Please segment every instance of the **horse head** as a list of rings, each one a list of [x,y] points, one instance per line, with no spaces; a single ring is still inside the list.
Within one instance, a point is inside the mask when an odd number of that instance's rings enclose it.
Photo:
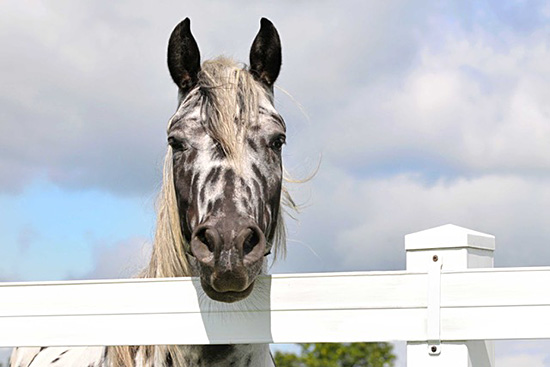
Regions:
[[[202,288],[209,297],[217,301],[232,302],[243,299],[251,293],[256,277],[264,271],[266,266],[265,256],[269,254],[281,225],[280,209],[283,174],[281,151],[285,141],[285,122],[274,107],[273,85],[279,73],[281,64],[281,47],[277,30],[269,20],[262,18],[260,29],[251,46],[249,68],[244,68],[227,58],[219,58],[201,63],[199,48],[191,32],[189,18],[178,24],[171,34],[168,47],[168,64],[170,73],[179,90],[179,106],[170,121],[167,133],[172,162],[171,166],[180,227],[186,254],[193,276],[200,277]]]

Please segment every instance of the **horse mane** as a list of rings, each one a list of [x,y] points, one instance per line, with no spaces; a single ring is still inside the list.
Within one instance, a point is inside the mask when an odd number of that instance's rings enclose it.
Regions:
[[[243,152],[242,148],[245,135],[252,122],[258,120],[261,98],[273,99],[273,95],[248,72],[247,68],[224,56],[204,62],[198,76],[197,86],[191,91],[185,102],[180,103],[177,113],[169,120],[168,127],[186,110],[187,103],[200,102],[206,118],[206,127],[209,133],[220,145],[233,164],[238,167]],[[192,275],[185,251],[188,246],[182,234],[176,199],[173,172],[172,149],[169,145],[164,159],[162,187],[157,200],[157,223],[150,263],[138,277],[146,278],[183,277]],[[145,361],[150,358],[161,361],[168,352],[175,365],[182,365],[184,356],[182,346],[147,346],[143,347],[117,346],[109,348],[109,357],[113,367],[127,367],[134,366],[136,357],[144,359],[142,366],[146,366]],[[274,260],[286,255],[286,229],[283,215],[289,211],[297,211],[297,207],[283,184],[281,196],[281,204],[273,237],[271,241]]]
[[[267,93],[264,87],[254,79],[245,67],[241,67],[234,61],[225,57],[218,58],[204,62],[198,76],[198,92],[201,96],[203,101],[204,114],[207,119],[206,126],[209,133],[220,145],[226,155],[237,168],[242,158],[245,134],[252,123],[258,120],[260,99],[266,97],[272,98],[272,95]]]

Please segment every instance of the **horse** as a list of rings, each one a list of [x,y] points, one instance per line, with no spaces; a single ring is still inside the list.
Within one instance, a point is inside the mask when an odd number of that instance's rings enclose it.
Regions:
[[[157,210],[157,224],[151,258],[148,267],[139,275],[144,278],[193,276],[200,278],[200,287],[210,302],[235,303],[254,297],[261,291],[254,287],[256,277],[267,272],[267,255],[285,252],[285,229],[282,213],[286,207],[295,208],[290,196],[283,186],[282,148],[286,141],[284,120],[274,107],[274,84],[279,74],[282,60],[280,38],[274,25],[266,18],[261,18],[260,29],[252,43],[248,67],[223,56],[201,63],[198,45],[191,32],[190,21],[187,17],[175,27],[169,39],[167,60],[169,72],[178,89],[178,108],[169,121],[167,131],[167,151],[164,162],[163,179]],[[244,345],[208,345],[132,346],[15,348],[10,360],[10,367],[70,366],[75,367],[160,367],[275,366],[267,344]]]

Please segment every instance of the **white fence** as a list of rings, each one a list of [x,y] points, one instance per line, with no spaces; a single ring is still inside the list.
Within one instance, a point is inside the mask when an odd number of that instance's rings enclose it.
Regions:
[[[409,367],[477,367],[494,366],[494,353],[491,340],[499,339],[550,338],[550,268],[493,268],[494,236],[450,225],[406,235],[407,271],[276,275],[261,278],[256,285],[262,289],[265,296],[230,305],[215,304],[205,299],[197,300],[198,280],[191,278],[20,283],[0,283],[0,347],[21,346],[138,345],[146,344],[292,343],[311,342],[407,341],[407,363]]]

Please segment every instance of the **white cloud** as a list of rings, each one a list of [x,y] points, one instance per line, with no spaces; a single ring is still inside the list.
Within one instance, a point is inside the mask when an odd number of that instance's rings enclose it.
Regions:
[[[550,106],[545,102],[549,99],[550,67],[542,61],[550,57],[550,51],[545,41],[546,28],[526,36],[517,36],[516,42],[503,48],[493,44],[491,39],[482,32],[466,33],[459,38],[449,37],[444,44],[424,45],[417,65],[401,80],[391,83],[385,81],[365,84],[338,109],[333,108],[332,116],[322,122],[319,138],[328,143],[326,156],[347,167],[350,171],[362,167],[377,167],[407,162],[413,170],[421,162],[431,162],[446,168],[456,174],[484,174],[491,172],[547,174],[550,163],[550,123]]]
[[[405,252],[403,238],[405,234],[449,223],[496,235],[497,245],[495,258],[497,266],[522,266],[545,265],[550,264],[550,229],[547,225],[550,221],[550,183],[548,178],[535,179],[527,177],[508,175],[491,175],[453,180],[440,179],[434,182],[427,182],[417,175],[400,175],[387,178],[364,179],[350,176],[344,170],[325,166],[316,181],[311,184],[313,188],[309,207],[302,216],[298,233],[290,236],[299,239],[298,243],[289,242],[290,253],[286,264],[277,265],[277,271],[328,271],[349,270],[404,269]],[[318,257],[308,250],[307,246],[311,247]]]
[[[0,143],[3,147],[0,164],[3,173],[0,188],[16,191],[32,180],[44,176],[64,187],[102,188],[122,193],[149,192],[158,180],[157,162],[163,151],[164,129],[175,102],[175,91],[164,69],[164,39],[160,43],[153,32],[144,38],[149,31],[150,24],[117,13],[114,8],[96,6],[91,3],[82,3],[75,7],[68,3],[47,7],[22,7],[12,2],[9,11],[3,12],[0,41],[6,56],[0,62],[3,86],[0,90]]]

